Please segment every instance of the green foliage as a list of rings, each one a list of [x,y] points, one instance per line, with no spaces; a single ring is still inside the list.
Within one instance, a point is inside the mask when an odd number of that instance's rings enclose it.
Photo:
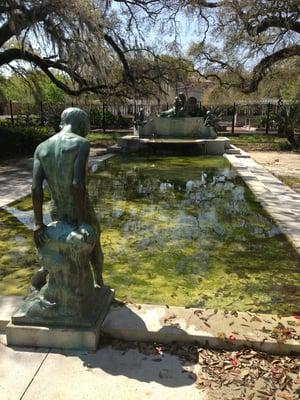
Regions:
[[[60,103],[65,101],[65,97],[64,92],[51,82],[47,80],[44,78],[42,87],[43,93],[43,100],[47,102],[54,103]]]
[[[10,77],[4,80],[3,87],[3,91],[5,95],[6,100],[19,101],[23,103],[34,103],[33,92],[33,86],[30,80],[26,80],[18,75],[11,75]]]
[[[127,129],[131,127],[133,123],[132,118],[130,117],[125,117],[121,115],[116,116],[109,111],[105,111],[103,119],[103,114],[101,110],[97,108],[92,108],[90,111],[90,120],[91,126],[93,126],[97,128],[103,128],[104,125],[106,127],[104,128],[113,129],[117,128],[122,129]]]
[[[2,77],[3,83],[2,88],[3,96],[6,100],[19,101],[23,103],[34,104],[38,104],[42,101],[53,103],[65,102],[65,96],[64,92],[51,82],[45,75],[40,72],[32,70],[28,70],[24,76],[13,74],[8,78]],[[59,80],[64,80],[61,76]]]
[[[287,138],[293,147],[299,147],[299,144],[294,134],[296,129],[300,127],[300,103],[288,103],[290,104],[284,103],[286,104],[281,104],[276,115],[275,114],[276,121],[278,125],[278,134],[282,136]]]
[[[208,126],[212,127],[217,131],[221,129],[219,124],[222,116],[222,111],[220,108],[216,107],[212,107],[208,109],[207,109],[204,107],[202,107],[203,112],[205,109],[205,116],[206,114],[205,120],[204,122],[206,126]]]
[[[23,155],[28,154],[32,155],[37,145],[49,137],[49,129],[44,127],[30,127],[0,126],[0,141],[1,155],[6,156],[18,154]]]
[[[256,122],[256,126],[259,127],[265,127],[267,123],[267,115],[260,115],[255,118]],[[277,121],[276,114],[274,113],[270,113],[269,118],[269,127],[274,129],[275,128],[277,127]]]

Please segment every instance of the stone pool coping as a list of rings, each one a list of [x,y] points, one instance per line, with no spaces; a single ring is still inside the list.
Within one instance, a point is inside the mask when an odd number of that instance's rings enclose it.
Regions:
[[[274,354],[300,354],[300,320],[296,316],[284,317],[268,314],[258,314],[250,312],[244,312],[190,308],[143,304],[121,304],[115,303],[110,308],[101,329],[102,333],[116,339],[129,341],[167,343],[175,342],[194,343],[217,349],[237,350],[245,346],[251,347],[256,350]],[[15,309],[23,300],[23,296],[0,296],[0,330],[4,331],[10,320],[11,315]]]
[[[285,235],[296,251],[300,256],[300,193],[298,193],[284,184],[264,167],[256,162],[244,153],[240,155],[236,154],[226,154],[224,155],[254,194],[261,204],[278,226],[281,231]]]

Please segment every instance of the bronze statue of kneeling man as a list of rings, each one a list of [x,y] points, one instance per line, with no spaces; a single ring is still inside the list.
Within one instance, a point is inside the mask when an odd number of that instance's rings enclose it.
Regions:
[[[96,322],[103,305],[109,303],[112,297],[112,292],[103,285],[102,271],[103,265],[103,255],[100,244],[100,227],[86,189],[86,181],[87,165],[90,146],[88,140],[84,138],[88,134],[89,124],[88,115],[83,111],[77,108],[68,108],[61,115],[61,131],[39,145],[34,153],[32,196],[34,215],[34,239],[42,266],[32,279],[33,291],[12,318],[13,324],[50,325],[56,325],[86,327],[93,326]],[[43,184],[46,179],[51,195],[51,214],[52,222],[46,226],[43,222]]]

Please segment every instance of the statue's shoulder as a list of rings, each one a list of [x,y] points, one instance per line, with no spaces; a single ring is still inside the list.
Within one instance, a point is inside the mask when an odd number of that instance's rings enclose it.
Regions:
[[[85,146],[90,146],[90,144],[88,140],[86,138],[76,135],[76,139],[79,144]]]
[[[73,145],[79,150],[77,151],[89,152],[90,146],[90,144],[88,140],[83,137],[74,134],[71,139],[73,143]]]
[[[39,157],[49,150],[50,146],[51,148],[51,143],[53,142],[52,138],[54,137],[50,137],[50,138],[44,141],[38,145],[35,151],[34,155],[35,159],[37,157]],[[55,134],[54,136],[56,136]]]

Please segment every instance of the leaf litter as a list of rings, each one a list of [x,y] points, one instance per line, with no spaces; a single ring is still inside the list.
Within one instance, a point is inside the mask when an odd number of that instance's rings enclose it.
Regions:
[[[134,348],[154,361],[162,361],[166,353],[176,356],[181,361],[183,368],[182,372],[187,373],[195,382],[197,389],[209,392],[209,400],[231,400],[235,399],[240,400],[300,400],[300,357],[293,355],[271,355],[246,348],[238,351],[212,350],[192,344],[186,344],[174,343],[170,344],[127,342],[120,340],[109,340],[112,347],[123,352]],[[194,374],[184,368],[193,366]]]

